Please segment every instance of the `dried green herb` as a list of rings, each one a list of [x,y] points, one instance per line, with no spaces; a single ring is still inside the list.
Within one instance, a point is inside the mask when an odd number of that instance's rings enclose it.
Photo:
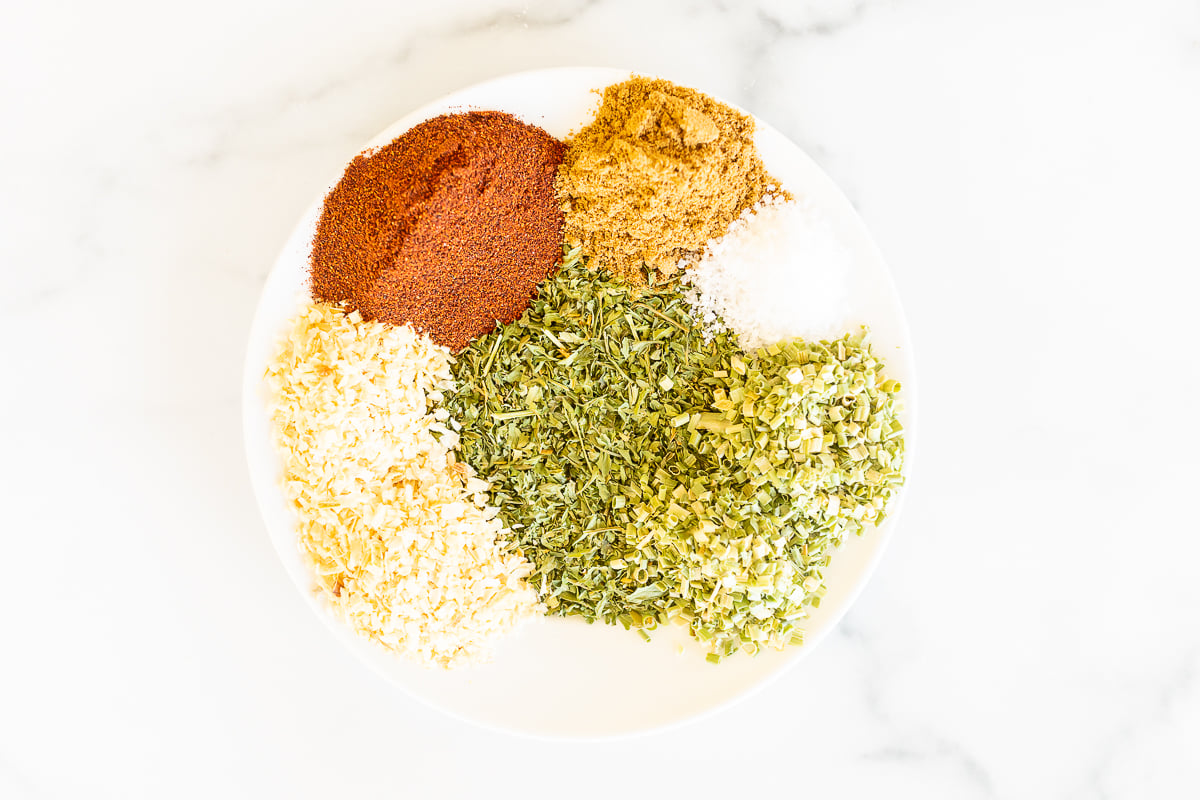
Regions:
[[[536,570],[530,579],[554,614],[576,614],[645,631],[670,620],[681,619],[711,650],[711,659],[802,641],[798,623],[823,594],[822,571],[845,534],[880,520],[900,483],[903,441],[895,397],[900,384],[882,378],[882,364],[870,354],[866,331],[829,342],[788,342],[745,357],[725,333],[705,342],[677,290],[636,290],[586,269],[574,251],[519,320],[477,340],[458,355],[454,370],[457,388],[446,404],[461,427],[461,456],[492,483],[492,501]]]

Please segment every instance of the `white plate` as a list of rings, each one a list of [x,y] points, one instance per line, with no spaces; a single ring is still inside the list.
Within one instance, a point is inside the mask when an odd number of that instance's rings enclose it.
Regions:
[[[872,573],[894,528],[899,503],[882,528],[845,543],[826,572],[829,591],[805,627],[807,644],[750,658],[739,654],[713,666],[703,659],[704,650],[681,630],[659,630],[650,644],[622,628],[553,617],[533,623],[503,642],[493,665],[447,673],[410,664],[352,633],[313,596],[312,581],[295,544],[292,514],[279,489],[280,461],[272,446],[262,376],[276,344],[305,293],[309,252],[325,191],[298,223],[265,284],[249,339],[243,389],[245,444],[253,486],[272,542],[297,587],[340,642],[410,695],[455,716],[498,729],[550,737],[597,738],[645,731],[685,721],[732,703],[777,677],[815,649],[845,613]],[[909,335],[887,266],[849,202],[812,160],[772,128],[759,121],[756,141],[767,169],[790,190],[826,212],[854,255],[856,278],[850,304],[855,318],[872,326],[875,352],[886,359],[889,374],[904,383],[907,466],[912,462],[916,393]],[[474,109],[497,109],[511,113],[561,138],[591,119],[600,99],[594,90],[630,77],[628,72],[610,69],[562,68],[515,74],[465,89],[410,113],[374,138],[367,147],[382,146],[421,121],[443,113]]]

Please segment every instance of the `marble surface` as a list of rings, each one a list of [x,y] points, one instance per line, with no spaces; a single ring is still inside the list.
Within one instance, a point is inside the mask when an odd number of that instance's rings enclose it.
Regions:
[[[26,4],[7,10],[0,31],[0,358],[3,655],[0,659],[0,796],[7,798],[407,796],[774,796],[970,798],[1171,798],[1200,796],[1200,542],[1194,509],[1199,451],[1193,310],[1200,264],[1200,9],[1195,2],[953,2],[949,0],[850,0],[831,2],[508,2],[335,4],[213,0],[200,6],[142,2]],[[922,383],[921,447],[901,527],[876,577],[837,633],[793,672],[741,705],[679,730],[635,740],[589,744],[528,741],[470,727],[410,701],[336,647],[290,585],[269,544],[249,489],[240,441],[239,376],[245,337],[265,274],[301,210],[366,139],[417,104],[478,80],[521,69],[573,64],[627,66],[706,88],[746,106],[801,144],[848,192],[890,261],[913,328]]]

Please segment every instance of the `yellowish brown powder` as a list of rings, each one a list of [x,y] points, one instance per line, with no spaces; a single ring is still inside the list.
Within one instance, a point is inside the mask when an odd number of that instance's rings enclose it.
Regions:
[[[658,79],[639,77],[607,87],[595,120],[571,139],[555,185],[565,213],[565,238],[571,246],[581,245],[592,266],[607,269],[635,284],[646,285],[648,270],[661,279],[673,276],[680,258],[701,249],[709,240],[724,235],[732,221],[766,194],[779,192],[778,183],[766,173],[753,142],[754,119],[699,92]]]

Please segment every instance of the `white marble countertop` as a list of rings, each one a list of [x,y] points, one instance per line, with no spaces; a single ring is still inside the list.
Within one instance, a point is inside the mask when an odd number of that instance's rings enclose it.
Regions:
[[[0,356],[3,656],[0,660],[0,798],[210,797],[759,796],[974,798],[1175,798],[1200,796],[1200,550],[1195,502],[1200,444],[1194,314],[1200,253],[1200,9],[1195,2],[976,2],[881,0],[740,2],[636,1],[325,4],[215,0],[195,7],[150,2],[33,4],[7,10],[0,34]],[[239,380],[245,337],[264,276],[300,212],[366,139],[419,103],[482,79],[522,69],[571,64],[628,66],[708,89],[745,106],[800,143],[848,192],[889,260],[912,325],[922,386],[920,454],[900,528],[877,575],[836,634],[786,677],[736,707],[682,729],[625,742],[540,743],[477,729],[410,701],[337,647],[289,583],[265,535],[248,483],[240,439]]]

